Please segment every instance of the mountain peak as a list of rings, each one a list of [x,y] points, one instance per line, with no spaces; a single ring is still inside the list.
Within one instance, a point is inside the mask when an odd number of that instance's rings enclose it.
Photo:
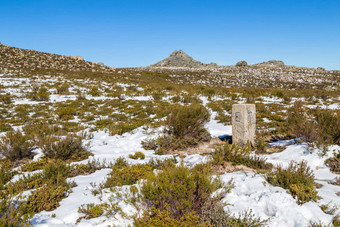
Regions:
[[[182,50],[175,50],[166,58],[160,61],[155,64],[151,65],[151,67],[181,67],[196,68],[208,66],[205,64],[196,60],[195,60],[187,54]]]

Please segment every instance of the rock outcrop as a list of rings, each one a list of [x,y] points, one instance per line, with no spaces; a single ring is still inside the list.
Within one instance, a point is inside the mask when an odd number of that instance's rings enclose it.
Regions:
[[[176,50],[170,54],[170,56],[160,61],[155,64],[151,65],[151,67],[177,67],[196,68],[211,67],[215,67],[218,66],[214,63],[206,64],[199,61],[195,60],[184,52],[185,51],[180,50],[178,51]]]

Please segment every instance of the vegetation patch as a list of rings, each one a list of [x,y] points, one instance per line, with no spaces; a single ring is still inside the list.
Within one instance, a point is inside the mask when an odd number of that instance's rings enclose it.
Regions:
[[[282,166],[277,166],[273,172],[267,173],[266,178],[268,182],[276,186],[278,186],[288,190],[293,197],[297,199],[297,203],[301,204],[305,203],[309,201],[315,201],[318,199],[317,192],[314,187],[314,177],[313,173],[310,168],[305,161],[300,162],[302,163],[298,163],[292,162],[290,163],[287,169],[283,169]]]

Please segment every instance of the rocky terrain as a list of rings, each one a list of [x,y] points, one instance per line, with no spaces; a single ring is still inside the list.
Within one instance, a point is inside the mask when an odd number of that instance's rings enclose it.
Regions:
[[[7,73],[5,72],[18,73],[27,70],[56,70],[79,71],[104,72],[111,72],[115,69],[106,66],[102,63],[98,63],[86,61],[80,56],[72,57],[64,56],[60,55],[41,52],[33,50],[22,49],[0,44],[0,73]]]
[[[67,57],[5,46],[1,46],[0,99],[0,226],[33,226],[37,227],[56,226],[253,226],[289,227],[340,226],[340,91],[336,85],[339,80],[339,72],[287,66],[281,61],[271,61],[253,65],[242,61],[233,66],[210,66],[197,62],[180,50],[170,56],[161,67],[122,68],[114,70],[99,64],[84,61],[79,57]],[[223,138],[232,136],[232,104],[251,103],[256,105],[256,141],[253,147],[227,143]]]
[[[209,64],[202,63],[195,60],[181,50],[175,51],[167,58],[149,67],[140,67],[132,70],[144,72],[167,75],[167,80],[174,80],[182,83],[201,84],[208,84],[217,86],[232,87],[265,87],[269,88],[273,87],[280,88],[322,88],[330,90],[339,89],[340,77],[340,70],[327,71],[323,68],[319,67],[315,69],[313,68],[301,67],[286,65],[282,61],[272,60],[252,65],[248,65],[247,61],[239,61],[236,65],[226,66],[219,66],[213,63]]]

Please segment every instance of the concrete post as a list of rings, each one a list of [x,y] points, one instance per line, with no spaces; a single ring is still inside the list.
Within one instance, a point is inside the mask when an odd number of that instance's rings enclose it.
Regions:
[[[255,104],[233,104],[232,107],[232,139],[233,143],[237,144],[241,144],[243,145],[249,142],[253,145],[255,144],[255,140],[256,120],[256,111]]]

